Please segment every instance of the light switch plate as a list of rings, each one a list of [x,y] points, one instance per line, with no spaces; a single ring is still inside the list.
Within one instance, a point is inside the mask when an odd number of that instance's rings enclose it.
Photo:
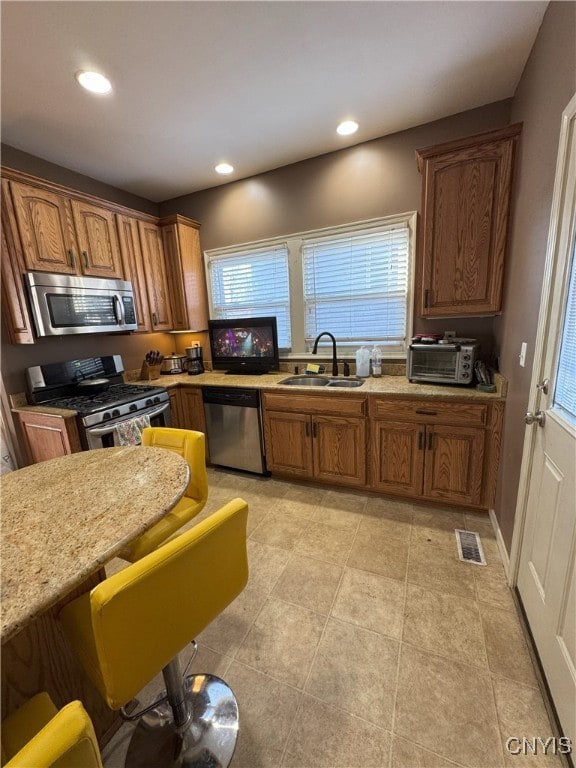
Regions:
[[[522,342],[519,357],[519,364],[522,368],[523,367],[525,366],[526,355],[527,349],[527,344],[526,342]]]

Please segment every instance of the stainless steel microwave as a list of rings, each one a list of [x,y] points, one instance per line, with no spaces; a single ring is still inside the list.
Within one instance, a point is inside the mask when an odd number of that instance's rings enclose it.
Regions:
[[[467,385],[472,383],[474,374],[474,364],[477,358],[479,345],[470,339],[462,340],[452,339],[450,343],[441,342],[433,343],[413,343],[408,347],[407,376],[411,382]]]
[[[127,281],[38,272],[27,272],[25,276],[36,332],[39,337],[48,336],[58,336],[71,334],[104,333],[137,330],[137,325],[132,284]]]

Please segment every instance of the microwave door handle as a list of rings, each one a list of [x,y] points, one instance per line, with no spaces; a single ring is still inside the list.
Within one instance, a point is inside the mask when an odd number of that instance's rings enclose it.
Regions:
[[[98,437],[106,435],[112,433],[115,429],[116,424],[105,428],[96,428],[98,429],[90,428],[89,430],[89,434]],[[171,403],[166,403],[160,408],[152,412],[143,414],[141,415],[147,415],[151,418],[153,418],[169,409]],[[133,416],[135,417],[130,418],[137,418],[137,416]]]
[[[114,311],[115,315],[118,325],[126,325],[125,316],[125,312],[123,304],[119,295],[114,293]]]

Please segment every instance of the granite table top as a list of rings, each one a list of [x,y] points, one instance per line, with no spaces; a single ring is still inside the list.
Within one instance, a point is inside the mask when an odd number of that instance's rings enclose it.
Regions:
[[[139,446],[108,448],[76,453],[26,467],[3,476],[0,480],[2,513],[1,526],[1,554],[2,572],[1,587],[2,619],[1,638],[4,643],[28,623],[60,600],[117,555],[125,545],[147,530],[173,507],[185,492],[189,479],[189,467],[181,456],[165,449]]]

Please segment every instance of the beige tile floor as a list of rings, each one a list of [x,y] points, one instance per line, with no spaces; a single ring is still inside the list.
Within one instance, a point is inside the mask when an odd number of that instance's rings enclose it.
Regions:
[[[326,490],[210,469],[210,500],[197,522],[237,495],[249,502],[248,545],[250,576],[246,590],[197,638],[200,650],[192,669],[225,677],[239,701],[241,726],[232,768],[428,768],[563,765],[555,755],[513,756],[504,749],[507,737],[547,738],[553,734],[488,517],[432,508],[345,491]],[[453,528],[479,531],[488,564],[486,568],[458,561]],[[132,727],[125,724],[103,753],[105,768],[121,767]],[[162,686],[157,679],[148,686],[141,700]]]

